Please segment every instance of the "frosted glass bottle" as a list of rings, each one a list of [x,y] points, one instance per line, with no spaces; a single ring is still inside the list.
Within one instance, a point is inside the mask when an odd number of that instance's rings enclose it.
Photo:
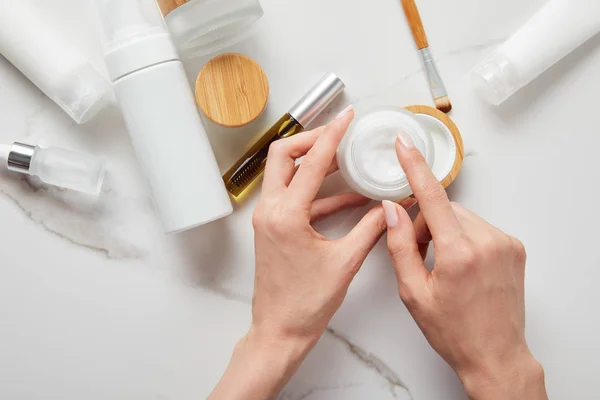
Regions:
[[[106,171],[104,162],[101,159],[60,148],[51,147],[49,148],[38,148],[32,160],[30,170],[30,174],[38,177],[44,182],[48,184],[69,189],[91,194],[97,194],[100,192]]]
[[[252,32],[251,26],[264,15],[259,0],[157,0],[174,43],[183,57],[197,57],[212,53],[243,39]]]
[[[92,156],[60,148],[53,147],[45,148],[21,142],[16,142],[9,146],[0,146],[0,158],[7,162],[7,168],[11,171],[38,177],[43,182],[55,186],[95,195],[100,192],[106,173],[105,163],[102,159]]]

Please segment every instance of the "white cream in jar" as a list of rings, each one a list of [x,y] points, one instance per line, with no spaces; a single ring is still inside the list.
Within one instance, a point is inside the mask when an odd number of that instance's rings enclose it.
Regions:
[[[379,106],[362,111],[358,109],[354,120],[338,149],[337,156],[340,171],[344,179],[352,189],[374,200],[383,200],[400,201],[412,195],[412,190],[396,154],[395,145],[398,134],[401,130],[410,136],[437,178],[446,186],[454,180],[462,163],[462,140],[456,126],[446,115],[435,109],[425,106],[407,107],[412,111],[394,106]]]

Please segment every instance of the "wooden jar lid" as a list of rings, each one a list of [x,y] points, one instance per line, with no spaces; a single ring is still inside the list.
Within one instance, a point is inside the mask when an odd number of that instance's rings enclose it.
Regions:
[[[456,152],[453,166],[450,172],[442,181],[442,185],[446,188],[452,184],[459,174],[462,167],[464,156],[464,146],[462,136],[457,126],[446,114],[433,107],[421,105],[407,106],[404,108],[415,114],[423,114],[431,116],[439,120],[447,127],[451,134],[456,145]]]
[[[258,63],[245,55],[228,53],[213,58],[203,67],[198,76],[195,89],[198,106],[211,121],[226,127],[239,127],[249,124],[260,116],[266,107],[269,94],[269,87],[267,78],[263,70]]]

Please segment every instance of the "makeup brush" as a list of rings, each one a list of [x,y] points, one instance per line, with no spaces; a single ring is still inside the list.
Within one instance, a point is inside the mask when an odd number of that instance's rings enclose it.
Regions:
[[[445,113],[451,112],[452,106],[448,94],[438,71],[434,60],[429,49],[428,41],[419,12],[416,5],[415,0],[401,0],[404,11],[412,32],[415,41],[423,60],[429,79],[430,89],[437,109]]]

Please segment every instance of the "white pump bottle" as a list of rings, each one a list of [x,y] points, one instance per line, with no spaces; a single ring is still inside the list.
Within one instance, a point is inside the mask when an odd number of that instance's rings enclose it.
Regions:
[[[183,66],[167,31],[155,0],[95,0],[105,37],[105,61],[139,162],[148,180],[157,210],[168,233],[186,230],[215,220],[232,213],[232,206],[211,147],[200,118]]]

